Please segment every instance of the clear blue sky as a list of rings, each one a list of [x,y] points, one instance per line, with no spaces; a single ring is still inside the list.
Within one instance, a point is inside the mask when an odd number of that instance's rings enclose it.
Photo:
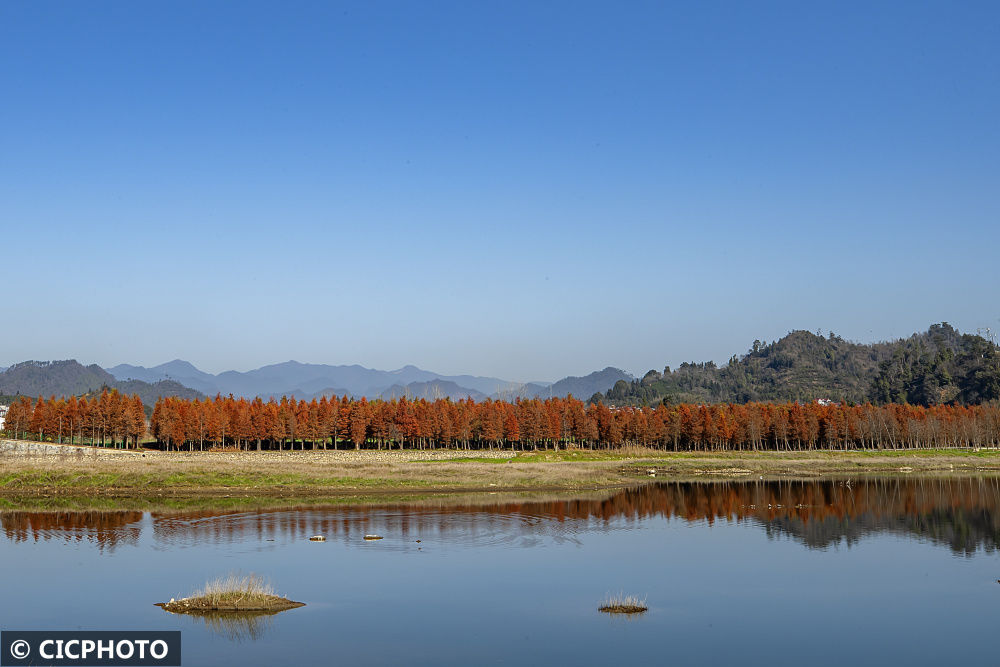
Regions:
[[[517,380],[552,379],[614,365],[636,373],[685,360],[718,360],[797,328],[830,330],[859,341],[897,337],[945,320],[966,331],[1000,324],[1000,2],[607,2],[228,2],[7,2],[0,4],[0,258],[4,287],[0,365],[27,359],[77,358],[85,363],[153,365],[180,356],[211,372],[289,360],[394,368],[410,362],[440,372],[486,374]]]

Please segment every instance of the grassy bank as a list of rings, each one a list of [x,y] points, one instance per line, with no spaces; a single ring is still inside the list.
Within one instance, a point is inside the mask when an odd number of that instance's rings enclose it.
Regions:
[[[176,453],[155,452],[29,456],[7,455],[0,459],[0,506],[18,506],[32,498],[52,502],[70,498],[111,499],[132,498],[182,502],[191,498],[326,499],[359,497],[407,497],[446,493],[548,491],[574,491],[630,485],[641,481],[758,475],[768,477],[805,477],[842,474],[947,474],[970,475],[1000,472],[1000,450],[904,450],[872,452],[766,452],[672,453],[642,449],[610,451],[577,450],[533,453],[487,452],[472,456],[456,451]]]
[[[371,506],[385,507],[402,505],[436,509],[452,507],[488,506],[500,503],[586,501],[601,501],[619,491],[620,487],[602,489],[549,491],[544,490],[471,492],[455,491],[419,492],[388,492],[362,493],[254,495],[239,493],[220,495],[165,495],[91,496],[59,494],[55,495],[0,495],[0,513],[25,511],[30,512],[148,511],[169,514],[207,511],[212,512]]]

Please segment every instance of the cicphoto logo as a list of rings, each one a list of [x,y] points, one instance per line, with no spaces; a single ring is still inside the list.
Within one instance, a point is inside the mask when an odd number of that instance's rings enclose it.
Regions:
[[[166,667],[181,665],[181,635],[180,631],[144,632],[131,631],[125,632],[99,631],[82,632],[60,631],[1,631],[0,636],[0,665],[53,665],[134,666],[155,665]]]

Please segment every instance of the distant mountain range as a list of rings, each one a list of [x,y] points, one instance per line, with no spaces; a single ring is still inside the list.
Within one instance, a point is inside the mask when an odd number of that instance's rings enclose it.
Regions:
[[[74,360],[59,361],[29,361],[16,364],[0,373],[0,395],[50,396],[79,395],[96,392],[105,387],[140,396],[148,406],[162,396],[178,396],[192,398],[215,394],[265,398],[287,396],[308,400],[327,395],[391,399],[405,397],[412,399],[471,398],[479,402],[488,398],[505,399],[574,395],[583,398],[611,387],[619,380],[632,381],[632,376],[620,370],[608,368],[581,378],[571,377],[552,383],[520,384],[496,378],[466,375],[447,376],[409,366],[393,371],[373,370],[356,365],[342,366],[307,364],[291,361],[246,372],[229,371],[214,375],[200,370],[189,362],[176,360],[152,368],[123,364],[106,370],[96,365],[85,366]]]
[[[37,397],[80,395],[96,392],[106,387],[129,395],[138,394],[145,404],[152,405],[160,396],[177,396],[189,399],[202,397],[201,393],[170,380],[162,380],[151,383],[137,380],[121,381],[97,365],[84,366],[73,359],[60,361],[28,361],[16,364],[0,372],[0,395],[19,395]]]
[[[720,367],[711,362],[681,364],[677,369],[651,370],[639,380],[612,366],[581,377],[567,377],[553,383],[518,383],[498,378],[468,375],[446,376],[409,365],[391,372],[354,365],[321,365],[290,361],[245,372],[207,373],[180,359],[150,368],[124,364],[105,370],[96,365],[84,366],[74,361],[22,362],[0,372],[0,395],[77,395],[108,387],[139,394],[148,405],[161,396],[225,396],[275,398],[288,396],[306,400],[333,395],[360,398],[498,399],[565,397],[570,394],[583,400],[604,401],[614,404],[699,403],[766,401],[806,401],[820,398],[873,403],[893,402],[926,405],[955,402],[970,404],[1000,399],[1000,351],[993,340],[957,331],[945,322],[905,339],[871,344],[851,343],[831,333],[826,337],[796,330],[772,343],[754,342],[749,352]]]
[[[450,398],[454,400],[470,397],[474,399],[550,396],[564,396],[570,393],[582,398],[607,389],[620,379],[631,381],[633,377],[621,370],[608,368],[581,378],[566,378],[555,383],[518,383],[493,377],[465,375],[449,376],[421,369],[412,365],[391,371],[371,369],[358,365],[336,365],[308,364],[292,361],[267,366],[246,372],[228,371],[214,375],[200,370],[190,363],[182,360],[175,360],[150,368],[124,364],[107,369],[117,380],[134,379],[150,383],[166,380],[172,380],[208,395],[228,395],[264,398],[286,396],[308,399],[331,395],[374,398]]]
[[[413,382],[406,385],[394,385],[379,392],[378,397],[389,400],[403,397],[415,399],[423,398],[429,400],[448,397],[454,400],[465,398],[471,398],[477,402],[490,398],[487,394],[463,387],[450,380],[434,380],[426,382]]]
[[[562,397],[570,394],[584,400],[588,399],[596,393],[606,391],[598,388],[602,386],[610,388],[620,381],[629,382],[633,380],[632,376],[616,368],[608,367],[583,377],[567,377],[536,393],[536,395],[543,397],[551,396],[556,397]]]

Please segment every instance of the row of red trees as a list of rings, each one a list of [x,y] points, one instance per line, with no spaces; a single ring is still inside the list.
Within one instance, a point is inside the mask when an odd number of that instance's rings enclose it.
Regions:
[[[557,448],[561,446],[608,447],[639,445],[677,450],[864,448],[1000,445],[1000,408],[995,405],[970,407],[856,406],[781,404],[718,405],[612,409],[604,405],[588,406],[575,398],[539,400],[495,401],[408,400],[376,401],[340,399],[262,401],[219,397],[196,402],[173,398],[159,400],[152,416],[152,434],[169,449],[226,445],[249,449],[326,448],[348,443],[356,448],[429,447],[490,448]]]
[[[532,448],[644,446],[671,450],[860,449],[1000,446],[1000,405],[993,403],[976,406],[842,405],[756,403],[616,408],[586,404],[574,398],[531,399],[512,402],[459,400],[355,400],[344,397],[308,401],[283,398],[279,401],[218,396],[201,400],[162,398],[156,403],[150,424],[151,435],[166,449],[203,449],[222,446],[245,449],[408,448]],[[7,430],[67,441],[87,434],[92,442],[138,443],[145,431],[139,399],[106,392],[98,400],[56,399],[18,402],[7,416]]]
[[[82,442],[119,447],[137,447],[148,431],[143,404],[138,395],[127,396],[114,390],[105,391],[98,397],[39,398],[33,402],[26,397],[22,397],[9,406],[4,425],[7,433],[16,437],[35,437],[39,440],[51,440],[55,442]]]

